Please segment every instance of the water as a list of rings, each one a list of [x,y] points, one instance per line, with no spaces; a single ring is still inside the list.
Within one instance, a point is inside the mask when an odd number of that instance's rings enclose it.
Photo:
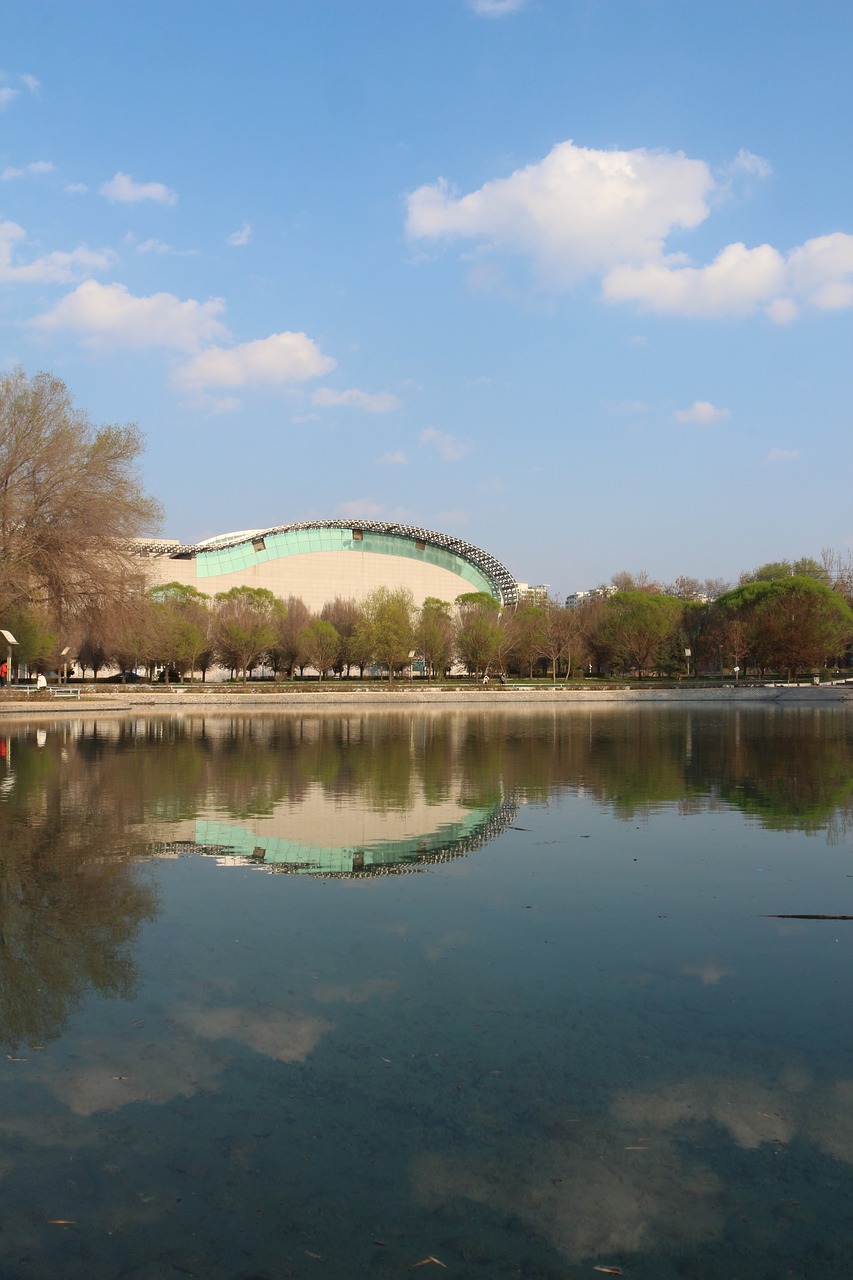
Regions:
[[[643,1280],[848,1277],[853,1273],[853,1071],[849,990],[853,921],[771,919],[774,914],[853,914],[853,717],[839,709],[670,712],[626,708],[610,713],[167,717],[0,728],[0,1276],[121,1278],[380,1277],[443,1274],[472,1278],[593,1276],[597,1264]]]

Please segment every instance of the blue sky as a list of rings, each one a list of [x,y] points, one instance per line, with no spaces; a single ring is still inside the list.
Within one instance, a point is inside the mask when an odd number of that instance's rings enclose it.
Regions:
[[[163,533],[190,541],[234,529],[337,516],[397,520],[457,534],[499,556],[521,580],[548,583],[557,595],[591,586],[626,568],[670,582],[678,575],[727,578],[767,560],[853,548],[850,460],[853,328],[853,7],[847,3],[651,0],[282,0],[59,4],[30,0],[5,12],[0,92],[0,364],[58,373],[94,422],[137,422],[146,435],[145,485],[167,508]]]

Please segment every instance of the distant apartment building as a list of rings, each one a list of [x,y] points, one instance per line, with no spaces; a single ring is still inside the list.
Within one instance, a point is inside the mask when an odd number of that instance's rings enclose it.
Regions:
[[[566,608],[576,608],[593,599],[606,599],[613,594],[615,589],[611,586],[602,585],[597,587],[582,591],[578,591],[566,597]]]
[[[546,604],[549,598],[549,589],[547,584],[533,585],[523,582],[517,582],[517,603]]]

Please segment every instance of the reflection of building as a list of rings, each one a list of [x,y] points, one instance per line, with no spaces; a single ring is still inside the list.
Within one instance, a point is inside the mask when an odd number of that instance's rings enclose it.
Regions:
[[[337,597],[361,600],[375,587],[409,588],[419,606],[428,596],[450,601],[467,592],[486,592],[506,605],[517,602],[517,582],[502,563],[473,544],[435,531],[383,522],[330,520],[300,523],[222,535],[191,546],[165,540],[138,541],[133,550],[146,557],[149,577],[159,583],[178,581],[211,595],[238,586],[264,587],[283,599],[291,595],[301,597],[313,611]]]
[[[156,846],[156,853],[193,852],[215,856],[220,866],[257,865],[271,871],[321,876],[354,877],[415,871],[424,866],[460,857],[498,837],[513,821],[518,807],[514,800],[504,800],[490,807],[462,810],[459,805],[455,819],[440,821],[433,829],[415,831],[411,810],[393,813],[392,820],[378,823],[369,820],[364,840],[344,839],[342,843],[326,843],[334,837],[331,830],[313,837],[308,830],[301,830],[306,813],[297,814],[289,824],[286,812],[279,812],[277,821],[262,819],[241,823],[202,818],[195,822],[194,838],[170,841]],[[365,813],[348,809],[348,821],[342,824],[341,836],[346,836],[346,827],[357,826]],[[434,818],[449,818],[446,805],[435,806]],[[288,834],[271,834],[272,827],[284,828]],[[370,814],[369,819],[390,816]],[[325,800],[328,813],[334,808]]]

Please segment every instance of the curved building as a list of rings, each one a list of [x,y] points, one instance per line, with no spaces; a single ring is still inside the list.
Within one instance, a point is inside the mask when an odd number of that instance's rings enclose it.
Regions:
[[[517,603],[518,583],[504,565],[488,553],[463,540],[430,530],[387,522],[331,520],[303,522],[222,535],[191,545],[159,540],[138,542],[134,549],[148,558],[149,578],[156,583],[176,581],[212,595],[239,586],[265,587],[279,597],[298,596],[315,612],[337,596],[361,600],[378,587],[409,589],[419,607],[428,596],[452,602],[462,593],[487,592],[503,605]]]

